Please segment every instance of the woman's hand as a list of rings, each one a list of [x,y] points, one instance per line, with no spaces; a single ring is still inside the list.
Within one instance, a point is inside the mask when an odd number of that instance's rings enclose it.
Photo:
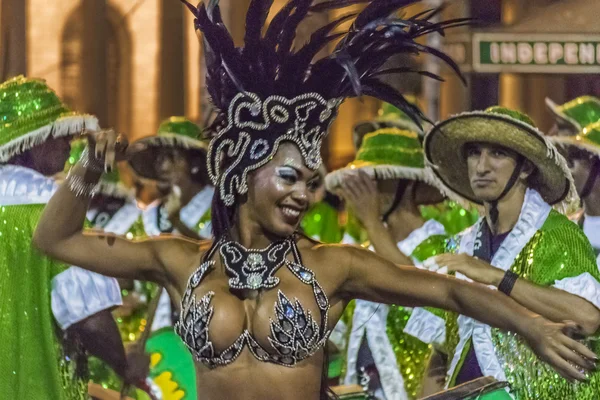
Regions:
[[[597,370],[598,356],[584,345],[575,340],[577,338],[581,339],[584,336],[580,334],[581,329],[574,322],[560,323],[554,323],[540,316],[532,319],[525,328],[523,335],[532,349],[539,358],[550,365],[562,376],[570,381],[587,381],[586,372]]]
[[[436,256],[426,260],[422,265],[431,272],[437,272],[442,274],[446,274],[450,272],[459,272],[472,280],[487,285],[491,285],[498,286],[504,275],[504,271],[495,267],[488,263],[475,257],[464,254],[451,254],[449,253]]]
[[[337,194],[344,198],[363,225],[367,226],[374,223],[380,223],[381,214],[380,209],[379,195],[376,183],[363,171],[360,170],[355,172],[350,172],[346,174],[339,190]]]
[[[112,170],[116,162],[123,161],[128,158],[128,142],[124,135],[116,133],[113,129],[97,131],[87,131],[83,134],[87,137],[89,153],[88,152],[89,162],[93,165],[104,164],[104,169],[107,173]],[[136,148],[133,150],[141,150]]]

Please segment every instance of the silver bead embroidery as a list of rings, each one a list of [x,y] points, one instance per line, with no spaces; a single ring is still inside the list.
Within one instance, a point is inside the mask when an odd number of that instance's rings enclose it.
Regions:
[[[270,96],[263,100],[255,93],[238,93],[229,105],[227,126],[218,132],[217,136],[210,143],[208,153],[208,171],[212,181],[218,187],[220,197],[228,207],[234,204],[236,195],[247,193],[247,174],[251,171],[259,168],[268,162],[276,152],[281,142],[288,141],[297,145],[308,168],[315,170],[321,165],[320,150],[323,138],[327,133],[334,116],[343,99],[334,99],[326,100],[318,93],[306,93],[291,99],[280,96]],[[259,117],[260,121],[243,119],[241,113],[248,112],[254,117]],[[277,128],[276,132],[267,132],[275,124],[285,125]],[[227,169],[222,172],[220,163],[226,161]],[[260,141],[266,142],[266,146],[256,145]],[[279,136],[277,132],[285,132]]]
[[[182,299],[180,317],[175,326],[175,331],[181,338],[196,360],[210,368],[214,368],[232,363],[241,353],[246,345],[257,360],[292,367],[301,361],[317,353],[325,344],[330,334],[327,323],[328,319],[329,303],[312,271],[302,265],[299,253],[295,242],[291,241],[294,259],[285,263],[289,270],[305,284],[311,285],[321,314],[320,325],[314,320],[311,312],[305,310],[297,299],[293,303],[279,290],[278,299],[274,307],[275,319],[270,319],[270,334],[267,339],[273,348],[274,354],[269,353],[254,338],[246,328],[235,342],[221,353],[216,353],[212,342],[209,338],[209,327],[214,310],[211,304],[214,292],[209,292],[198,301],[192,293],[200,284],[205,275],[214,266],[214,261],[210,259],[223,242],[221,240],[215,243],[202,264],[188,280],[188,286]],[[259,265],[262,261],[258,255],[251,255],[249,263]]]

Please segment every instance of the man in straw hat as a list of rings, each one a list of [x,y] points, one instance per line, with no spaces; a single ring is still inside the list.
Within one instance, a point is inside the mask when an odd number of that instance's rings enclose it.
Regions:
[[[583,209],[572,216],[582,228],[595,250],[596,254],[600,254],[600,181],[598,177],[600,173],[600,99],[590,96],[581,96],[562,105],[557,105],[549,99],[546,100],[548,107],[555,117],[555,126],[549,134],[549,139],[562,151],[566,158],[573,176],[577,191],[582,201]]]
[[[86,397],[87,383],[80,375],[75,361],[82,361],[83,351],[76,343],[82,343],[85,349],[103,359],[128,380],[137,381],[144,373],[128,367],[119,333],[109,310],[122,303],[120,293],[116,280],[74,267],[68,268],[42,255],[31,246],[33,232],[44,207],[56,188],[56,182],[49,177],[62,171],[69,154],[69,141],[85,129],[98,129],[96,117],[76,113],[68,110],[51,89],[41,80],[17,77],[0,84],[0,202],[3,224],[0,230],[2,251],[0,266],[2,289],[0,293],[0,330],[2,339],[0,349],[4,359],[0,365],[0,389],[3,397],[13,399],[78,399]],[[66,334],[64,338],[59,337],[56,323]]]
[[[499,107],[493,107],[485,111],[475,111],[454,116],[437,124],[426,136],[424,145],[426,158],[436,176],[451,190],[464,198],[482,206],[484,214],[478,223],[461,235],[457,254],[443,254],[427,261],[424,265],[433,271],[456,273],[457,277],[492,286],[531,310],[555,321],[574,320],[580,330],[569,334],[594,334],[600,326],[600,291],[599,274],[592,249],[582,231],[561,213],[579,202],[566,161],[536,128],[532,120],[524,114]],[[495,329],[461,314],[447,333],[439,319],[421,316],[421,320],[412,320],[408,323],[428,327],[429,337],[446,337],[452,348],[447,385],[451,387],[484,376],[491,376],[500,381],[509,381],[511,395],[518,399],[594,399],[600,388],[600,376],[594,373],[587,384],[575,385],[560,377],[541,360],[536,357],[517,335]]]
[[[363,133],[356,159],[345,168],[330,173],[326,179],[328,188],[339,193],[365,228],[371,243],[377,253],[394,262],[404,264],[419,264],[424,260],[443,251],[447,233],[445,225],[434,219],[427,220],[422,213],[424,206],[436,205],[438,211],[459,208],[455,203],[442,207],[444,196],[430,175],[426,172],[419,128],[398,110],[387,106],[388,113],[384,114],[374,121],[361,124],[354,130]],[[359,376],[366,373],[371,378],[370,389],[378,398],[390,400],[415,399],[420,393],[423,373],[430,354],[428,345],[402,332],[412,310],[406,307],[390,306],[357,299],[350,321],[345,384],[355,384],[360,381]],[[455,213],[462,221],[459,231],[471,225],[477,218],[466,212],[461,216]],[[447,213],[438,212],[439,220],[443,222]]]

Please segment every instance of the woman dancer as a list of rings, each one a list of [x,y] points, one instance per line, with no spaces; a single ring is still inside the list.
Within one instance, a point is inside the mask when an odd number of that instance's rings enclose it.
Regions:
[[[308,45],[292,54],[291,48],[296,28],[308,13],[343,6],[347,1],[324,2],[314,6],[311,0],[289,2],[273,19],[263,38],[263,28],[272,1],[254,0],[248,12],[245,48],[237,49],[222,22],[217,0],[196,8],[188,4],[196,16],[195,24],[204,34],[210,95],[220,113],[213,127],[217,133],[208,149],[208,168],[216,189],[212,212],[214,240],[200,244],[179,238],[160,238],[135,243],[116,236],[94,237],[82,233],[87,204],[102,171],[127,157],[126,141],[111,131],[89,133],[89,156],[72,170],[69,178],[49,203],[36,232],[35,243],[48,255],[104,274],[158,282],[167,288],[173,300],[181,303],[181,315],[175,329],[196,359],[198,392],[202,399],[317,399],[325,395],[321,386],[325,346],[329,333],[352,298],[411,306],[428,305],[455,311],[521,335],[538,355],[567,377],[585,379],[579,369],[591,369],[595,354],[564,333],[575,325],[550,322],[504,296],[480,286],[405,267],[399,267],[366,250],[336,245],[320,245],[295,233],[302,216],[313,199],[320,162],[320,144],[344,98],[364,93],[389,101],[413,116],[421,111],[409,105],[401,95],[377,79],[386,60],[394,54],[423,51],[446,56],[415,41],[418,37],[462,21],[433,24],[427,20],[435,11],[423,13],[407,20],[388,16],[410,0],[382,0],[370,2],[338,44],[333,54],[313,63],[312,59],[328,41],[340,36],[328,34],[337,24],[333,23],[316,32]]]

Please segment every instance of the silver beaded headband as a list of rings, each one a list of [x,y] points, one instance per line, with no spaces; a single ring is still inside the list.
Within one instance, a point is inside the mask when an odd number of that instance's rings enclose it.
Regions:
[[[257,94],[245,92],[237,94],[230,103],[227,116],[228,120],[227,126],[218,132],[211,142],[208,151],[208,171],[211,179],[219,191],[220,198],[228,206],[233,206],[237,195],[242,195],[248,192],[247,177],[248,173],[266,164],[276,153],[280,143],[287,141],[294,143],[299,149],[307,167],[313,170],[318,169],[322,162],[320,151],[322,142],[343,100],[342,98],[327,100],[317,93],[306,93],[290,99],[282,96],[272,95],[263,100]]]

